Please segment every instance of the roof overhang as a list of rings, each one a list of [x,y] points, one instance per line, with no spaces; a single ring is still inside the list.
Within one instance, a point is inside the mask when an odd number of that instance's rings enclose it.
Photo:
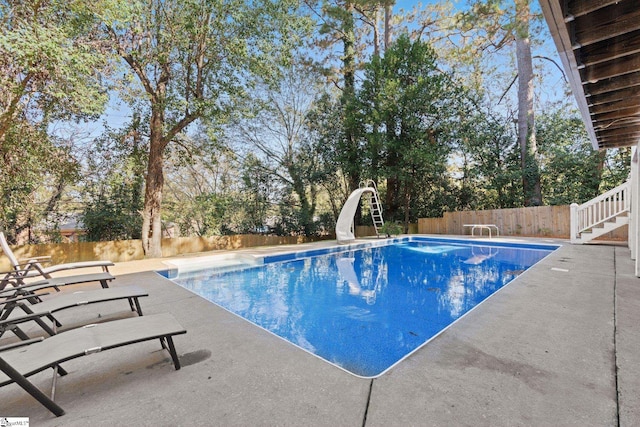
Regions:
[[[539,0],[544,15],[555,43],[593,146],[597,149],[634,146],[640,141],[640,8],[637,0]]]

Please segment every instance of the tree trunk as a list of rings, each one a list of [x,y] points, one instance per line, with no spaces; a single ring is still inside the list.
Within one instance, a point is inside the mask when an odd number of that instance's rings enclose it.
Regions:
[[[594,192],[591,194],[594,198],[600,195],[600,185],[602,181],[602,176],[604,169],[607,153],[604,149],[598,152],[598,161],[595,172],[598,185],[594,187]]]
[[[355,109],[355,65],[356,61],[355,40],[355,25],[353,16],[354,10],[354,3],[349,1],[344,5],[347,12],[343,26],[343,46],[344,50],[343,61],[344,86],[341,101],[343,109],[344,125],[344,143],[345,151],[344,156],[347,167],[346,173],[349,188],[347,194],[347,198],[351,192],[358,188],[360,182],[359,151],[356,128],[354,123]],[[361,209],[359,205],[354,220],[354,225],[360,225]]]
[[[373,29],[373,56],[380,56],[380,45],[379,22],[379,11],[376,7],[373,13],[374,13],[372,29]]]
[[[409,181],[404,183],[405,188],[404,195],[404,219],[403,230],[406,235],[410,229],[408,229],[410,218],[411,202],[412,198],[411,196],[414,190],[413,186]]]
[[[150,144],[143,213],[142,242],[146,258],[157,258],[162,256],[161,237],[162,239],[161,222],[161,207],[163,195],[164,176],[163,169],[163,156],[166,145],[164,141],[162,133],[163,125],[163,113],[152,107],[152,115],[150,123]]]
[[[390,2],[385,5],[384,29],[384,46],[385,52],[389,46],[391,42],[391,36],[392,28],[391,30],[392,8],[392,3]]]
[[[343,59],[344,87],[342,97],[342,103],[345,110],[345,134],[347,153],[347,161],[350,167],[348,173],[349,193],[358,188],[360,177],[358,163],[358,152],[356,132],[353,119],[354,113],[355,87],[355,64],[356,60],[355,45],[355,34],[353,14],[354,7],[352,2],[347,2],[346,9],[348,13],[344,23],[344,36],[343,40],[344,54]]]
[[[518,89],[518,140],[521,151],[521,160],[524,206],[536,206],[541,204],[542,200],[539,169],[537,158],[537,150],[534,115],[533,69],[529,33],[529,7],[528,0],[516,0],[516,54],[519,84]]]

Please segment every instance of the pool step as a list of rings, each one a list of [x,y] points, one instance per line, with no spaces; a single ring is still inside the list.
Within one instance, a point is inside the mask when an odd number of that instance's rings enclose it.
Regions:
[[[263,258],[247,254],[229,253],[231,254],[225,254],[182,259],[175,259],[165,263],[170,266],[170,268],[178,270],[178,274],[184,272],[206,269],[211,271],[222,272],[247,268],[263,264]]]

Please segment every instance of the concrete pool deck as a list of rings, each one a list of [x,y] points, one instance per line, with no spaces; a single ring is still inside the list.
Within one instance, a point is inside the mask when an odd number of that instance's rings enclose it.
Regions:
[[[380,378],[370,380],[355,377],[246,322],[148,270],[163,268],[162,259],[117,264],[112,270],[117,277],[112,286],[136,284],[149,290],[150,296],[140,300],[145,314],[171,312],[189,332],[174,339],[183,367],[175,372],[167,354],[154,340],[76,359],[63,364],[70,374],[57,380],[56,401],[67,413],[58,419],[15,384],[0,388],[0,416],[29,417],[32,426],[128,425],[133,426],[238,426],[261,425],[380,426],[399,425],[472,426],[631,426],[640,424],[640,280],[634,276],[633,262],[627,247],[599,245],[572,246],[564,242],[564,246],[533,267],[421,349]],[[131,316],[121,301],[61,312],[59,317],[67,327],[98,320]],[[47,371],[30,377],[35,384],[47,391],[52,377]],[[274,251],[268,247],[252,251]]]

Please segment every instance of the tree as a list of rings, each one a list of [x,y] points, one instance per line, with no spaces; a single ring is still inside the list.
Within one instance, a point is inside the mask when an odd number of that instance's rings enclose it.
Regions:
[[[100,81],[101,75],[106,69],[106,58],[102,53],[101,45],[95,36],[95,22],[89,18],[83,2],[56,1],[28,2],[2,0],[0,4],[0,24],[4,30],[0,34],[0,143],[6,143],[5,136],[14,123],[25,120],[32,124],[51,120],[93,116],[101,112],[107,98]]]
[[[514,32],[516,47],[516,60],[518,72],[518,139],[521,150],[521,164],[523,176],[522,180],[525,206],[536,206],[542,204],[542,198],[539,168],[538,164],[534,106],[534,95],[533,82],[534,78],[529,30],[530,11],[529,6],[529,0],[515,0],[515,27]]]
[[[505,125],[506,121],[498,114],[489,110],[483,110],[487,106],[477,108],[475,112],[468,115],[466,120],[462,121],[456,130],[457,152],[456,156],[462,160],[460,170],[462,184],[459,189],[457,209],[498,209],[522,206],[522,191],[520,161],[520,153],[514,133],[513,127]]]
[[[326,9],[328,14],[336,20],[343,47],[342,64],[341,72],[343,80],[342,92],[340,98],[343,113],[342,136],[338,141],[339,145],[337,150],[346,176],[348,180],[350,192],[358,187],[361,175],[359,158],[360,148],[356,127],[354,120],[355,112],[355,77],[357,62],[355,31],[354,2],[347,0],[344,4]]]
[[[211,130],[200,126],[186,138],[181,138],[178,144],[174,144],[167,157],[167,179],[165,204],[167,208],[163,218],[178,225],[181,233],[188,235],[209,236],[245,232],[251,229],[251,221],[245,213],[250,208],[243,190],[243,172],[237,154],[241,149],[229,145],[222,130],[217,130],[213,136]]]
[[[322,165],[324,172],[323,177],[319,182],[327,196],[328,202],[334,225],[339,215],[341,206],[350,193],[350,189],[348,179],[343,170],[341,162],[341,156],[339,152],[340,142],[344,135],[342,127],[343,123],[343,110],[338,97],[327,90],[319,94],[314,103],[313,110],[306,116],[310,129],[310,141],[313,141],[319,161]]]
[[[565,105],[561,105],[556,109],[539,115],[536,121],[539,149],[543,195],[545,204],[556,205],[567,205],[573,203],[582,203],[598,195],[601,178],[598,166],[600,159],[600,154],[592,148],[584,126],[576,111],[568,113],[569,109]]]
[[[473,3],[470,9],[457,15],[458,24],[463,32],[474,32],[475,36],[463,47],[457,50],[464,57],[469,59],[491,51],[495,52],[515,43],[516,65],[517,73],[515,78],[504,90],[501,100],[517,78],[518,82],[517,101],[517,136],[520,149],[523,201],[525,206],[540,205],[542,200],[537,150],[534,105],[534,77],[531,47],[531,39],[530,22],[537,17],[531,13],[528,0],[517,0],[512,4],[504,5],[501,0],[484,0]],[[462,38],[466,43],[467,37]]]
[[[0,228],[4,229],[11,242],[21,241],[21,243],[38,241],[38,236],[33,233],[34,226],[39,226],[41,231],[48,231],[56,226],[60,219],[57,214],[65,187],[79,178],[79,163],[72,155],[73,135],[67,140],[52,137],[45,132],[23,121],[19,123],[14,123],[6,134],[3,142],[0,146],[0,158],[3,172],[0,176]]]
[[[51,1],[0,1],[0,24],[3,30],[0,34],[0,168],[3,172],[0,178],[0,224],[12,239],[24,233],[22,241],[32,241],[37,238],[30,232],[34,226],[41,225],[46,228],[55,227],[57,210],[66,186],[78,178],[78,164],[71,151],[78,135],[67,138],[55,137],[50,134],[49,128],[53,121],[94,117],[101,112],[107,98],[100,81],[107,71],[107,59],[102,53],[101,44],[95,36],[96,23],[86,14],[85,2]]]
[[[161,257],[161,214],[164,180],[164,153],[168,146],[196,120],[222,121],[234,108],[238,99],[248,94],[253,76],[257,75],[263,78],[273,78],[273,63],[285,61],[292,45],[298,43],[305,23],[295,12],[296,1],[292,0],[274,2],[267,0],[250,1],[236,0],[217,2],[202,0],[138,0],[117,3],[118,9],[94,10],[102,21],[107,39],[124,61],[140,86],[126,85],[131,90],[141,89],[141,97],[130,94],[130,99],[145,103],[149,112],[149,149],[144,202],[142,232],[143,247],[147,257]]]
[[[140,213],[143,206],[144,175],[148,142],[144,136],[147,132],[139,114],[135,112],[131,123],[118,130],[109,129],[88,148],[92,152],[87,154],[84,192],[84,208],[81,217],[87,232],[86,239],[93,241],[139,239],[142,220]]]
[[[317,93],[321,91],[321,81],[319,76],[302,63],[282,70],[283,78],[275,89],[264,84],[256,88],[252,102],[255,112],[251,117],[232,124],[236,134],[236,138],[248,153],[253,153],[261,159],[261,163],[254,163],[255,166],[261,166],[279,182],[285,192],[293,192],[295,196],[288,201],[292,202],[290,215],[296,218],[297,227],[293,231],[308,235],[314,234],[314,216],[316,212],[317,198],[323,176],[323,170],[320,157],[316,155],[317,145],[312,136],[308,119],[313,107]]]
[[[447,160],[452,148],[450,141],[455,127],[464,115],[464,93],[457,85],[452,75],[437,70],[435,53],[429,44],[417,40],[412,42],[407,35],[401,35],[386,51],[384,57],[374,57],[365,70],[365,79],[359,92],[360,110],[359,118],[362,131],[367,137],[367,157],[371,166],[370,177],[386,176],[386,195],[385,212],[388,220],[401,220],[406,224],[416,219],[417,211],[414,207],[414,201],[420,197],[416,193],[426,192],[442,183],[446,170]]]
[[[320,48],[320,63],[327,71],[328,77],[340,90],[338,97],[341,109],[340,126],[341,137],[336,140],[336,158],[348,183],[348,191],[345,196],[358,187],[361,179],[362,171],[360,156],[362,139],[358,133],[357,124],[354,120],[357,111],[356,100],[356,74],[372,53],[380,54],[379,13],[381,9],[392,5],[394,1],[366,0],[326,0],[321,2],[308,0],[307,4],[315,14],[320,23],[320,29],[315,42],[316,47]],[[384,40],[390,40],[391,30],[391,12],[388,8]],[[340,46],[340,53],[334,54],[332,46]],[[314,7],[320,3],[320,10],[316,11]],[[371,35],[371,41],[364,40]],[[365,25],[358,26],[359,22]]]

